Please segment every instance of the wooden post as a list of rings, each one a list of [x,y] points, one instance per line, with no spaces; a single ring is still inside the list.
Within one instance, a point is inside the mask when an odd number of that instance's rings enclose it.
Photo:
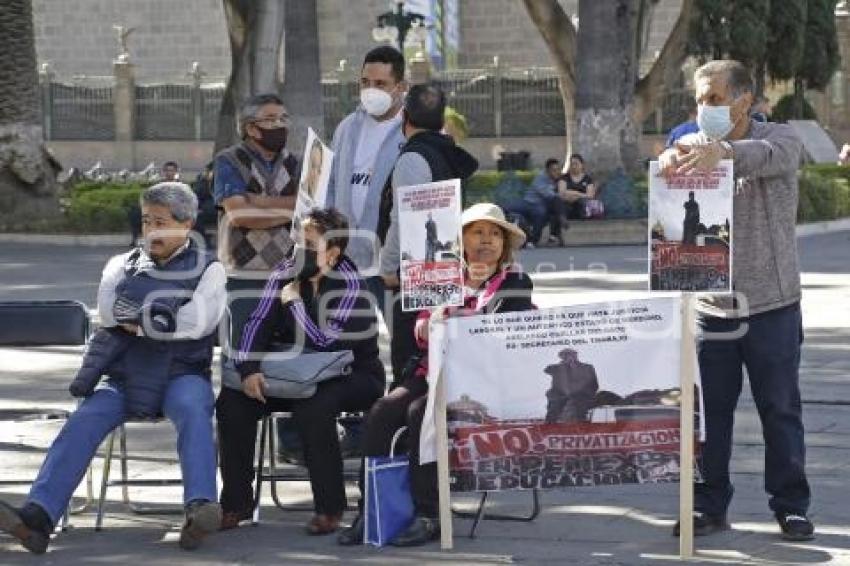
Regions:
[[[696,360],[694,295],[687,293],[681,293],[681,339],[680,350],[681,354],[680,389],[680,500],[679,510],[680,532],[679,545],[680,559],[685,560],[692,558],[694,550],[693,543],[694,467],[694,391]]]
[[[441,529],[441,549],[450,551],[453,547],[453,537],[450,492],[448,450],[448,439],[445,390],[445,384],[442,369],[438,378],[435,400],[435,410],[437,445],[438,480],[439,496],[439,513]]]

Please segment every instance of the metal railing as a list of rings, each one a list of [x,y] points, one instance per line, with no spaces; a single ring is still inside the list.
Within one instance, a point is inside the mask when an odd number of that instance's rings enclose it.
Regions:
[[[507,69],[493,67],[436,72],[431,78],[446,92],[449,105],[466,117],[471,137],[489,137],[558,136],[565,133],[564,110],[556,73],[550,68]],[[218,125],[218,115],[225,88],[225,81],[202,78],[198,72],[192,81],[181,83],[134,85],[134,138],[138,140],[214,140]],[[109,77],[95,80],[58,82],[51,74],[43,74],[41,87],[45,138],[60,140],[114,140],[115,108],[113,104],[114,81]],[[351,76],[332,75],[322,78],[322,93],[325,131],[329,137],[340,121],[355,108],[359,100],[358,85]],[[643,126],[645,133],[663,132],[687,118],[683,110],[685,97],[692,96],[681,88],[670,92]]]

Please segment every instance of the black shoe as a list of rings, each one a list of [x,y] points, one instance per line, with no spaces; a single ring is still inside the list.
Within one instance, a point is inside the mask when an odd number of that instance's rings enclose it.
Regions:
[[[364,522],[361,514],[358,514],[350,526],[344,529],[338,534],[337,539],[338,544],[345,546],[359,545],[364,543]]]
[[[721,531],[726,530],[730,528],[725,516],[714,516],[698,511],[694,511],[693,516],[693,526],[694,536],[706,536]],[[677,520],[673,530],[673,536],[678,537],[680,534],[680,524]]]
[[[806,541],[814,539],[814,524],[803,514],[783,512],[775,515],[777,521],[781,528],[782,532],[781,537],[786,540],[793,541]]]
[[[9,533],[14,537],[29,551],[35,554],[42,554],[46,552],[50,539],[51,528],[49,519],[43,509],[33,504],[28,504],[24,509],[20,510],[0,501],[0,530]]]
[[[440,524],[438,519],[421,516],[417,515],[410,526],[404,531],[395,537],[389,544],[399,547],[419,546],[435,540],[440,537]]]

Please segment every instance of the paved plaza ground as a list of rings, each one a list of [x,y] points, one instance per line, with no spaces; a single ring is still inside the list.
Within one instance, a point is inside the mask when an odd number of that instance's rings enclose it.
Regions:
[[[678,508],[678,485],[583,488],[543,492],[543,513],[532,523],[483,522],[475,539],[466,538],[470,521],[455,519],[455,550],[443,553],[437,544],[411,550],[338,547],[332,537],[308,537],[302,527],[309,517],[310,489],[304,482],[282,485],[283,501],[297,509],[279,510],[267,497],[263,502],[261,524],[210,537],[199,551],[187,553],[176,547],[180,518],[175,515],[134,515],[120,504],[120,489],[109,490],[105,531],[94,532],[92,512],[73,516],[71,529],[54,538],[49,553],[40,557],[29,555],[0,534],[0,564],[145,564],[149,566],[180,564],[321,564],[325,563],[414,564],[666,564],[677,560],[678,542],[670,533]],[[739,408],[732,466],[737,491],[729,514],[733,529],[696,542],[699,563],[786,564],[850,564],[850,262],[850,231],[800,238],[805,336],[801,378],[808,451],[808,471],[813,490],[811,517],[817,525],[818,538],[806,544],[781,541],[763,490],[763,445],[756,411],[746,386]],[[521,259],[528,271],[537,272],[535,301],[544,307],[579,297],[600,297],[603,293],[641,289],[645,286],[646,254],[644,247],[590,247],[563,249],[546,248],[523,252]],[[121,250],[113,247],[71,247],[40,244],[0,243],[0,300],[73,298],[93,306],[100,271],[108,256]],[[0,417],[22,409],[70,409],[74,406],[65,388],[79,361],[79,349],[74,348],[0,349]],[[33,477],[61,421],[11,421],[0,421],[0,479]],[[130,431],[131,475],[137,478],[178,474],[170,424],[133,426]],[[531,502],[527,492],[492,495],[492,508],[502,512],[523,513]],[[134,499],[164,505],[181,499],[179,487],[132,489]],[[20,503],[26,487],[0,487],[0,498]],[[469,507],[474,499],[459,496],[455,503]],[[95,481],[99,480],[102,459],[95,460]]]

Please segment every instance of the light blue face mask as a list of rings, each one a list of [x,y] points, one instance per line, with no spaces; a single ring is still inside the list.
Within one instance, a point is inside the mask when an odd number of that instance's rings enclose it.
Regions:
[[[723,140],[732,130],[734,125],[731,119],[731,115],[730,106],[711,106],[703,104],[698,106],[697,124],[702,132],[709,138],[713,140]]]

